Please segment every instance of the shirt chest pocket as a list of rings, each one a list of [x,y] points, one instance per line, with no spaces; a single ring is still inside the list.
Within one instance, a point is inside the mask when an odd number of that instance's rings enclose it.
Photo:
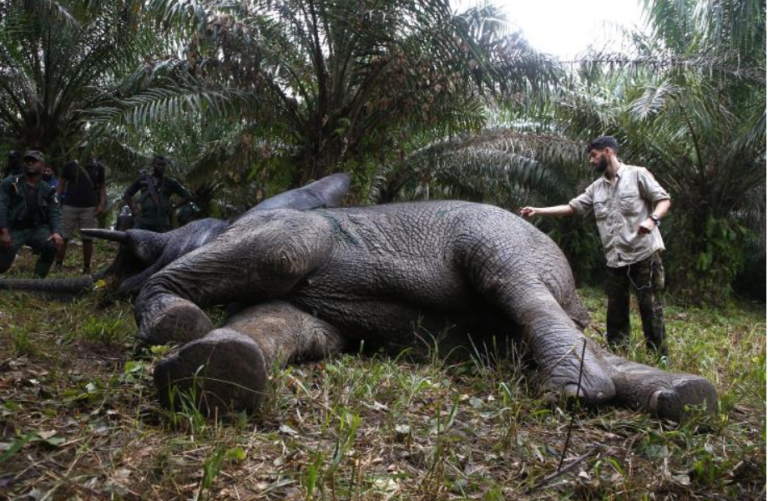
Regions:
[[[623,215],[635,215],[641,210],[641,199],[637,190],[630,191],[621,193],[619,199],[619,208]]]
[[[596,197],[593,204],[595,217],[599,220],[604,219],[607,217],[609,210],[607,197]]]

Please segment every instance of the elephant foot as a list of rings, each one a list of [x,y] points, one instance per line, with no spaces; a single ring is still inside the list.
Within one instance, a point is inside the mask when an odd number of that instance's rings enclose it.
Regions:
[[[582,362],[582,344],[578,343],[575,348],[554,360],[548,359],[546,364],[539,363],[539,371],[548,400],[554,400],[564,397],[568,399],[576,399],[588,405],[598,405],[606,402],[615,397],[616,389],[610,371],[606,370],[605,364],[601,357],[596,354],[597,347],[588,339]]]
[[[676,376],[668,387],[654,391],[651,395],[648,404],[648,411],[660,417],[674,421],[679,421],[685,417],[687,408],[695,406],[703,407],[713,414],[717,408],[717,390],[709,381],[701,377],[689,375],[673,375]]]
[[[155,345],[163,345],[171,342],[184,343],[199,339],[213,330],[213,324],[205,313],[193,303],[175,296],[165,295],[165,297],[158,297],[152,305],[150,310],[142,316],[148,320],[140,322],[140,329],[137,337],[148,344]]]
[[[717,409],[717,391],[713,384],[703,377],[693,375],[669,373],[657,368],[629,361],[611,354],[608,358],[614,371],[614,379],[617,389],[617,399],[632,408],[638,409],[672,421],[679,422],[685,418],[690,408],[699,407],[713,414]]]
[[[252,411],[258,408],[268,379],[267,368],[262,350],[253,340],[230,329],[219,329],[211,332],[203,338],[191,342],[182,347],[178,353],[158,363],[154,372],[154,380],[162,404],[166,407],[179,409],[183,402],[191,403],[208,416],[229,412]]]

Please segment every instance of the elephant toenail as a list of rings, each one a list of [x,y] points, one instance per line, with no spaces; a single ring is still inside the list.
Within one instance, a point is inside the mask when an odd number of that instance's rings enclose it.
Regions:
[[[650,411],[654,413],[658,411],[658,399],[661,394],[662,394],[663,390],[658,390],[654,392],[653,392],[651,396],[650,397],[648,406],[649,406]]]

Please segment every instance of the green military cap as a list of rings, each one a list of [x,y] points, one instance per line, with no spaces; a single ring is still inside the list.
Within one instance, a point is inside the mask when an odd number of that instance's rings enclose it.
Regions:
[[[31,158],[37,161],[45,162],[44,161],[44,157],[42,153],[40,151],[36,150],[28,150],[24,152],[23,159]]]

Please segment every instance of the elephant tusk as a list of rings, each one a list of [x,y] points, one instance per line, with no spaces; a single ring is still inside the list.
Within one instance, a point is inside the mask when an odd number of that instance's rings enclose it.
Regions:
[[[115,231],[102,229],[90,228],[85,228],[80,230],[82,234],[95,238],[103,239],[123,243],[127,243],[129,238],[127,232],[123,231]]]

